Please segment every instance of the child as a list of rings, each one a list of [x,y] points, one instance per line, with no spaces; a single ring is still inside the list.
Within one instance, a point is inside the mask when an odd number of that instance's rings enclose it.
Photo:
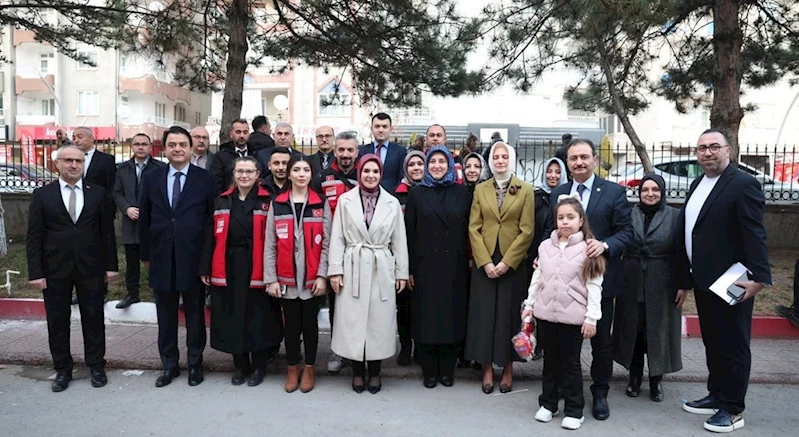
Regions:
[[[561,195],[554,212],[557,228],[539,247],[539,268],[535,271],[529,287],[527,300],[523,302],[522,321],[534,315],[539,322],[542,346],[545,351],[543,373],[543,391],[539,398],[540,408],[534,418],[542,422],[548,422],[558,413],[559,385],[563,393],[565,415],[561,427],[576,431],[584,421],[583,410],[585,404],[580,357],[582,341],[594,336],[596,332],[596,323],[601,317],[601,291],[606,262],[603,257],[588,258],[586,254],[587,240],[592,238],[583,208],[576,194],[571,196]]]

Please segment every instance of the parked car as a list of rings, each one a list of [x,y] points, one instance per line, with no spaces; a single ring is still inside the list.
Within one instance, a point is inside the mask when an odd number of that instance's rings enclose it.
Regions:
[[[31,192],[36,188],[47,184],[58,179],[57,175],[44,167],[35,165],[5,163],[7,164],[0,164],[0,186],[4,187],[9,190],[13,189],[16,191],[5,191],[8,192]]]
[[[667,156],[655,159],[652,161],[654,173],[662,176],[666,183],[667,195],[670,198],[686,198],[693,180],[703,174],[703,170],[696,157],[687,155]],[[761,171],[744,163],[739,163],[737,168],[757,179],[763,187],[766,200],[799,201],[799,185],[780,183]],[[628,196],[637,198],[637,188],[645,173],[641,163],[620,168],[611,172],[608,179],[628,188]]]

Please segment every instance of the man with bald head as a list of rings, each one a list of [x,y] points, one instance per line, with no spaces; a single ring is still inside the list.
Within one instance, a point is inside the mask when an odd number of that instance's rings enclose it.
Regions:
[[[313,176],[315,180],[320,178],[322,171],[330,167],[334,159],[333,148],[334,136],[335,136],[333,128],[329,126],[321,126],[316,129],[315,134],[316,143],[318,148],[317,152],[309,156],[309,158],[313,172]]]
[[[59,147],[67,145],[74,145],[74,144],[66,132],[63,128],[57,128],[56,133],[57,143]]]
[[[192,152],[190,160],[191,164],[210,171],[215,157],[215,153],[209,151],[209,143],[210,139],[209,134],[205,127],[201,126],[198,126],[191,130],[192,146]]]

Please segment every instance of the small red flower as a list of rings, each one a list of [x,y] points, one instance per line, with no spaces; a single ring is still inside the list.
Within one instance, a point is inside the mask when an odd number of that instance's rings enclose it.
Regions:
[[[508,191],[510,195],[516,195],[519,190],[521,189],[521,185],[514,185],[510,186]]]

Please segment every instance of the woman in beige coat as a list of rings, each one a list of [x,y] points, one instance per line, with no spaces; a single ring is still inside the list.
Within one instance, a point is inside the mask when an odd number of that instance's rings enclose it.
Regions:
[[[382,165],[376,155],[368,154],[360,159],[358,167],[359,186],[339,197],[331,232],[328,273],[333,291],[337,293],[332,346],[333,352],[353,362],[353,390],[361,394],[365,388],[365,376],[367,363],[369,372],[368,390],[374,394],[381,390],[380,367],[381,361],[394,355],[396,350],[396,294],[404,289],[409,275],[407,245],[404,221],[399,202],[379,185],[382,174]]]

